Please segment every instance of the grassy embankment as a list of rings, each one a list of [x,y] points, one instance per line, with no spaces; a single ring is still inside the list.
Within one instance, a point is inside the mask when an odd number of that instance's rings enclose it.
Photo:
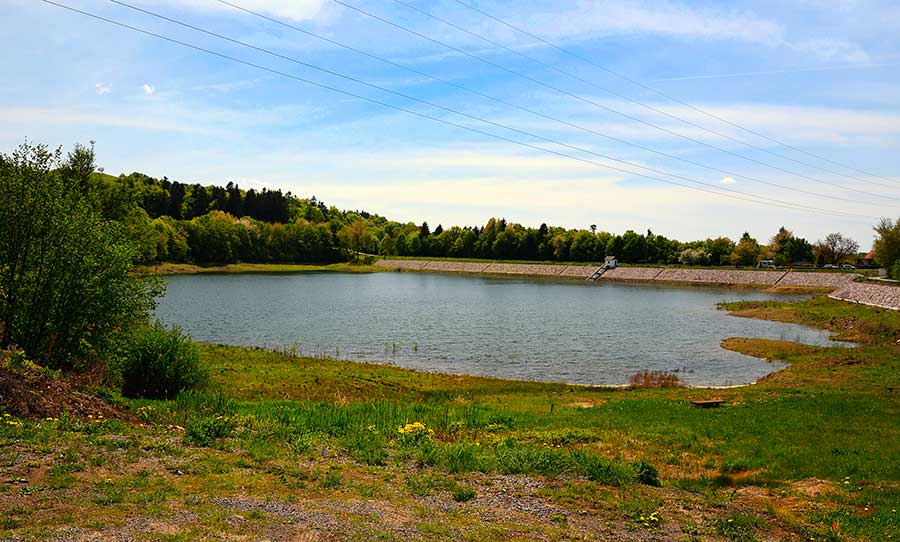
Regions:
[[[900,314],[820,298],[802,303],[743,303],[726,306],[740,315],[821,326],[862,345],[856,349],[810,347],[775,341],[733,339],[723,346],[762,357],[784,359],[792,366],[752,386],[730,389],[609,389],[421,373],[383,366],[298,357],[263,351],[202,344],[202,354],[213,375],[214,388],[170,401],[121,401],[143,424],[90,420],[29,421],[7,418],[0,426],[0,537],[49,540],[67,526],[69,538],[173,540],[223,539],[356,540],[646,540],[695,541],[815,540],[883,542],[900,538],[900,390],[890,393],[885,386],[900,384]],[[688,399],[724,399],[721,409],[693,408]],[[655,487],[650,464],[658,470],[661,487]]]

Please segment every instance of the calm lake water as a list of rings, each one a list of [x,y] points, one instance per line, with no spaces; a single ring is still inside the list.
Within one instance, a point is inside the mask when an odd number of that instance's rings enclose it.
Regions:
[[[156,312],[165,323],[177,323],[198,341],[261,347],[295,346],[303,354],[387,363],[422,370],[589,384],[623,384],[638,370],[676,370],[690,384],[718,386],[748,383],[783,367],[721,349],[720,340],[729,337],[755,337],[788,340],[814,344],[829,344],[827,332],[796,325],[736,318],[716,309],[716,302],[735,300],[789,299],[793,297],[754,291],[619,284],[406,273],[347,274],[311,273],[284,275],[201,275],[168,277],[168,289]]]

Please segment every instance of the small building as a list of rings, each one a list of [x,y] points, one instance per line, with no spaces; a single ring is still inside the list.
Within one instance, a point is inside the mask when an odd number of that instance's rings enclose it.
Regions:
[[[604,267],[608,269],[615,269],[617,266],[617,258],[614,256],[606,256],[605,258]]]
[[[764,259],[766,260],[760,260],[757,264],[757,268],[770,268],[774,269],[778,267],[775,264],[774,260],[768,259]]]
[[[877,266],[875,259],[874,249],[861,258],[857,259],[856,266],[864,268],[873,268]]]

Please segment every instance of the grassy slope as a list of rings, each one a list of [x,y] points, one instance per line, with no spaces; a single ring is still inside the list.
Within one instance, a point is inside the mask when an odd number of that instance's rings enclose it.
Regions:
[[[393,540],[762,540],[898,540],[900,532],[900,392],[888,393],[886,385],[900,383],[900,314],[821,298],[803,303],[753,303],[728,306],[738,315],[817,325],[863,344],[857,349],[807,347],[775,341],[731,339],[722,346],[758,356],[788,360],[793,365],[753,386],[723,390],[683,389],[647,390],[605,389],[414,372],[390,367],[307,358],[222,346],[200,345],[219,392],[179,397],[177,401],[129,401],[124,404],[149,423],[147,428],[108,422],[47,421],[0,425],[0,528],[28,539],[45,539],[60,526],[76,526],[80,533],[137,533],[149,540],[190,540],[223,536],[257,538]],[[396,427],[418,420],[435,433],[416,445],[404,446]],[[664,488],[649,487],[635,481],[637,459],[657,466]],[[687,400],[719,397],[727,403],[716,410],[696,409]],[[229,436],[198,446],[224,422]],[[476,492],[472,501],[464,502],[468,488]]]

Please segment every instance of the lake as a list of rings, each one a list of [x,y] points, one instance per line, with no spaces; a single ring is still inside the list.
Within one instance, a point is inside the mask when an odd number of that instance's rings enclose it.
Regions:
[[[799,298],[751,290],[604,283],[408,273],[343,274],[333,273],[296,274],[187,275],[167,277],[168,288],[156,312],[162,321],[179,325],[197,341],[269,348],[293,346],[300,354],[393,364],[421,370],[588,384],[624,384],[633,373],[644,369],[677,371],[691,385],[722,386],[749,383],[784,366],[724,350],[718,345],[726,337],[770,338],[820,345],[831,344],[825,331],[795,325],[733,317],[715,308],[721,301]]]

